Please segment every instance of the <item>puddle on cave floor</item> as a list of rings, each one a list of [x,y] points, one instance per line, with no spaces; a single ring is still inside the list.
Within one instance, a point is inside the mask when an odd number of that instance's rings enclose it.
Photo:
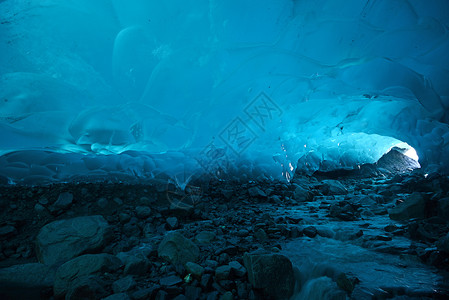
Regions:
[[[320,200],[301,206],[276,211],[279,216],[293,216],[303,219],[304,226],[313,226],[318,229],[318,234],[315,238],[301,237],[297,238],[284,244],[281,253],[288,257],[299,271],[298,281],[302,287],[302,295],[298,292],[291,298],[295,300],[304,299],[337,299],[334,295],[325,293],[329,283],[336,284],[331,281],[322,281],[324,275],[333,278],[343,272],[361,280],[355,287],[350,299],[384,299],[396,296],[400,299],[449,299],[449,281],[448,274],[431,266],[423,264],[416,256],[406,254],[413,249],[416,243],[403,236],[393,236],[392,241],[381,241],[385,233],[384,227],[390,224],[401,225],[391,221],[388,215],[377,215],[357,221],[340,221],[326,217],[327,212]],[[314,291],[304,294],[304,287],[311,284]],[[350,238],[362,230],[364,239]]]
[[[405,261],[398,256],[374,251],[346,242],[322,237],[318,237],[314,239],[298,239],[286,244],[282,252],[291,260],[294,266],[301,270],[305,280],[312,280],[316,278],[341,272],[350,273],[357,277],[360,281],[353,293],[352,298],[357,299],[364,297],[369,300],[372,296],[382,297],[388,297],[388,293],[402,293],[412,296],[431,296],[445,285],[443,276],[435,269],[417,262]]]

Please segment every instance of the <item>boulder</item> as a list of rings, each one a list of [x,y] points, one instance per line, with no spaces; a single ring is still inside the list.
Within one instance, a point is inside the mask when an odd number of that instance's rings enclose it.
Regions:
[[[237,261],[231,261],[229,264],[230,267],[233,274],[238,277],[242,277],[246,275],[247,272],[244,266],[242,265]]]
[[[297,184],[293,195],[293,199],[299,202],[313,201],[313,194],[307,189]]]
[[[348,295],[351,295],[355,287],[355,285],[359,283],[359,279],[357,277],[351,276],[347,276],[349,275],[345,273],[341,273],[336,277],[335,282],[336,282],[338,287],[346,292],[347,292]]]
[[[108,294],[105,289],[106,283],[99,276],[92,275],[88,276],[83,276],[76,278],[69,288],[65,298],[67,300],[76,300],[80,299],[87,300],[95,300],[100,299],[104,297]]]
[[[147,272],[150,265],[149,261],[147,259],[136,257],[128,257],[130,258],[126,259],[124,271],[125,276],[126,275],[143,275]]]
[[[224,280],[230,279],[229,278],[231,271],[231,267],[228,265],[224,265],[219,267],[215,270],[215,277],[217,281]]]
[[[262,289],[266,295],[275,299],[289,299],[292,295],[294,290],[295,282],[293,269],[291,261],[285,256],[278,254],[259,254],[254,253],[252,254],[244,254],[244,265],[248,273],[248,278],[254,289]]]
[[[117,257],[109,254],[86,254],[73,259],[65,263],[58,268],[56,273],[54,285],[54,293],[56,297],[61,297],[67,293],[72,283],[79,277],[107,272],[113,272],[121,267],[122,263]]]
[[[346,188],[337,180],[322,180],[322,185],[320,189],[323,194],[326,195],[344,195],[348,194],[348,192]]]
[[[337,285],[331,278],[323,276],[323,277],[314,278],[309,280],[304,283],[298,296],[297,295],[298,299],[325,299],[340,300],[344,300],[348,299],[346,293],[337,286]],[[370,300],[371,298],[365,298]]]
[[[312,226],[308,226],[303,229],[303,234],[307,236],[308,237],[312,238],[316,237],[316,236],[318,232],[316,228],[317,227]]]
[[[105,219],[101,216],[91,216],[81,217],[53,222],[46,225],[41,229],[37,237],[36,250],[39,261],[45,264],[50,265],[59,263],[63,263],[81,254],[101,249],[112,239],[112,231]]]
[[[117,280],[112,284],[112,288],[115,294],[116,293],[121,293],[126,292],[133,289],[137,284],[133,277],[130,275],[126,276]]]
[[[145,247],[138,247],[128,252],[121,252],[116,255],[124,264],[124,275],[144,275],[148,270],[151,264],[148,258],[152,250],[151,246],[146,245]]]
[[[420,193],[415,192],[405,199],[406,200],[393,208],[389,209],[389,215],[392,220],[402,221],[403,220],[408,220],[414,218],[425,218],[425,212],[426,202]]]
[[[152,212],[150,207],[146,206],[137,206],[136,209],[136,214],[139,219],[146,219],[151,216],[151,214]]]
[[[173,231],[166,234],[165,238],[160,242],[158,249],[158,256],[174,264],[185,264],[188,262],[196,262],[199,257],[199,248],[190,240],[186,238],[177,231]]]
[[[54,271],[49,266],[38,263],[30,263],[28,264],[16,265],[6,268],[0,269],[0,299],[40,299],[41,293],[53,287],[54,279]]]
[[[201,266],[195,263],[191,262],[187,262],[185,266],[187,272],[191,274],[197,278],[201,278],[204,272],[204,268]]]
[[[55,203],[50,207],[50,211],[52,212],[63,211],[69,209],[72,204],[73,200],[73,196],[72,194],[67,192],[62,192],[64,193],[61,193]]]
[[[181,278],[175,275],[169,275],[171,276],[164,277],[159,280],[159,282],[161,285],[166,287],[173,286],[177,285],[183,282]]]
[[[263,191],[258,187],[252,187],[248,189],[248,193],[250,197],[257,198],[266,198],[267,196],[265,192]]]
[[[340,219],[346,221],[350,221],[357,220],[358,216],[357,217],[357,212],[358,206],[351,203],[345,200],[331,204],[333,205],[330,206],[329,215],[332,217]]]
[[[261,228],[260,228],[254,233],[254,237],[259,241],[262,242],[266,242],[268,240],[268,236],[265,231]]]

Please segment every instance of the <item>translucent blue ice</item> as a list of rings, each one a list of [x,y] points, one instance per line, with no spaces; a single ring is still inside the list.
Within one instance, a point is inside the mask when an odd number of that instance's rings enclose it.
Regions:
[[[371,1],[349,0],[260,0],[168,0],[164,1],[130,0],[26,1],[0,0],[0,154],[28,150],[46,150],[62,153],[77,153],[91,157],[134,151],[135,169],[131,174],[147,174],[143,165],[147,158],[169,154],[163,172],[175,174],[180,169],[173,165],[183,165],[182,172],[215,171],[219,169],[245,176],[262,172],[274,177],[291,175],[299,159],[313,158],[317,165],[353,167],[366,162],[373,162],[400,141],[406,142],[417,150],[422,165],[436,164],[449,171],[449,84],[449,2],[442,0],[427,2],[417,0]],[[89,171],[95,164],[90,163],[82,167]]]

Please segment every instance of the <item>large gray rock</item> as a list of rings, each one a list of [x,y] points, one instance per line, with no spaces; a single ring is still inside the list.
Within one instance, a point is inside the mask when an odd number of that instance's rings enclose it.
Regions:
[[[187,272],[191,274],[197,278],[201,278],[204,272],[204,268],[201,266],[195,263],[191,262],[187,262],[185,266]]]
[[[306,281],[302,287],[299,295],[297,295],[298,299],[322,299],[343,300],[348,299],[346,293],[337,286],[337,285],[331,278],[323,276],[323,277],[314,278]],[[370,298],[364,298],[362,299],[372,299]],[[353,299],[359,299],[358,297]]]
[[[298,185],[297,184],[293,195],[294,200],[301,202],[312,201],[313,199],[313,195],[308,188]]]
[[[257,289],[263,289],[264,293],[265,294],[275,299],[289,299],[293,293],[295,284],[294,274],[291,261],[285,256],[278,254],[255,254],[245,254],[243,260],[248,273],[249,280],[253,287]]]
[[[121,259],[109,254],[86,254],[73,259],[65,263],[59,267],[56,273],[54,285],[54,293],[56,297],[60,297],[68,293],[71,285],[76,279],[85,276],[107,272],[113,272],[120,268],[122,264]]]
[[[223,280],[228,280],[231,273],[232,268],[228,265],[222,265],[224,266],[219,266],[215,271],[215,277],[218,281]]]
[[[63,211],[68,209],[72,204],[73,200],[73,196],[72,194],[67,192],[64,192],[60,194],[56,202],[50,207],[50,211],[52,212]]]
[[[137,284],[132,275],[128,275],[128,276],[121,278],[117,280],[112,284],[112,288],[115,294],[116,293],[121,293],[126,292],[134,288]]]
[[[323,184],[320,189],[324,195],[344,195],[348,194],[348,192],[346,188],[337,180],[323,180],[322,183]]]
[[[391,219],[399,221],[404,220],[408,220],[414,218],[425,218],[425,210],[426,202],[424,198],[423,198],[421,194],[416,192],[412,194],[403,202],[388,211]]]
[[[102,216],[87,216],[52,222],[44,226],[40,231],[37,237],[37,246],[36,250],[39,261],[45,264],[51,265],[65,262],[76,256],[103,248],[109,242],[112,237],[112,231],[107,222]]]
[[[130,257],[126,260],[125,264],[124,273],[126,275],[130,274],[131,275],[143,275],[147,272],[150,265],[149,261],[146,259],[144,259],[136,257]]]
[[[108,294],[105,288],[107,283],[98,276],[94,275],[87,276],[82,276],[74,280],[69,289],[65,298],[67,300],[95,300],[100,299],[108,295]]]
[[[248,189],[248,193],[250,197],[257,198],[266,198],[267,196],[265,192],[258,187],[252,187]]]
[[[40,299],[41,292],[52,287],[54,282],[54,273],[56,272],[46,265],[38,263],[29,263],[31,264],[16,265],[6,268],[0,269],[0,299]]]
[[[172,231],[174,232],[169,232],[161,242],[158,248],[158,256],[174,264],[178,264],[179,263],[184,265],[188,262],[196,262],[199,257],[199,248],[190,240],[186,238],[176,231]]]

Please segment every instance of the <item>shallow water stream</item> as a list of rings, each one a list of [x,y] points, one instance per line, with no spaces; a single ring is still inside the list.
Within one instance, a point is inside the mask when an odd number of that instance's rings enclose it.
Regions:
[[[305,203],[300,206],[277,212],[286,216],[293,215],[297,218],[304,218],[301,222],[304,227],[313,226],[317,229],[318,233],[316,237],[310,238],[305,236],[296,238],[283,246],[282,254],[286,255],[297,269],[298,282],[295,295],[291,299],[385,299],[389,298],[404,299],[420,299],[424,298],[437,299],[449,299],[449,277],[446,273],[431,266],[422,263],[417,256],[412,254],[417,245],[424,247],[419,242],[413,241],[402,235],[396,235],[386,234],[384,229],[388,224],[401,228],[402,225],[391,220],[387,214],[374,215],[354,221],[343,221],[328,217],[326,206],[330,200],[324,200]],[[337,277],[342,273],[348,274],[348,278],[357,278],[359,282],[350,296],[341,293],[335,282]]]

